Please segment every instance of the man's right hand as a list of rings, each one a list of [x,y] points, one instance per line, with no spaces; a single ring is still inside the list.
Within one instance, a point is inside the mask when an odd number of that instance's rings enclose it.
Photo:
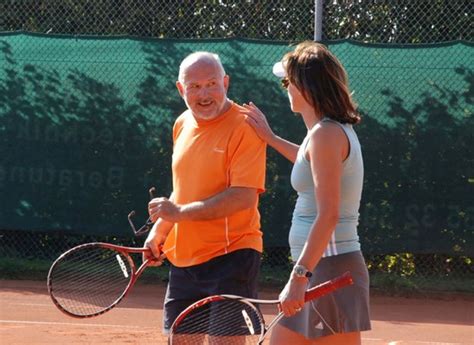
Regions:
[[[151,251],[143,253],[143,261],[150,259],[150,266],[161,266],[166,256],[162,251],[162,247],[164,242],[165,242],[166,236],[160,234],[160,232],[156,231],[155,225],[150,232],[144,244],[144,248],[149,248]]]

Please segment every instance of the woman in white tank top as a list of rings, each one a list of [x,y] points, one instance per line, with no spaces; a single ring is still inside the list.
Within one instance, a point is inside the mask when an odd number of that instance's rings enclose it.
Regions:
[[[245,105],[248,123],[252,125],[260,137],[294,164],[291,177],[291,182],[298,195],[289,236],[290,248],[295,265],[286,286],[280,295],[281,306],[285,316],[272,331],[271,344],[361,344],[361,331],[370,330],[369,303],[369,282],[367,269],[361,252],[357,229],[363,178],[363,166],[361,148],[356,134],[352,127],[361,121],[348,88],[347,74],[338,59],[322,44],[308,41],[300,44],[284,56],[281,62],[275,64],[273,73],[282,78],[282,85],[287,89],[292,111],[301,115],[308,132],[301,145],[294,144],[274,134],[269,125],[264,114],[252,103]],[[355,284],[310,303],[304,303],[304,292],[308,288],[350,270]]]

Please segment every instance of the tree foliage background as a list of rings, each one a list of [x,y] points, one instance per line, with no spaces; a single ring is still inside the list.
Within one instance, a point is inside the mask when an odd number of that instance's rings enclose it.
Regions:
[[[244,1],[210,0],[183,1],[179,0],[154,1],[150,0],[137,1],[131,0],[8,0],[0,2],[0,31],[24,31],[45,33],[109,35],[132,35],[142,37],[173,38],[207,38],[240,37],[277,40],[295,40],[310,39],[314,37],[314,2],[306,0],[248,0]],[[443,0],[423,1],[401,0],[373,0],[355,1],[341,0],[327,1],[323,2],[323,39],[328,40],[349,38],[365,42],[384,43],[435,43],[461,39],[472,41],[474,31],[473,18],[473,2],[469,0]]]

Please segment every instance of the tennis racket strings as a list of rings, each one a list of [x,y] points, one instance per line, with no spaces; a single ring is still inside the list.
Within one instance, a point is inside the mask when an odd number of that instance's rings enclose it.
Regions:
[[[259,310],[253,305],[242,300],[224,299],[211,300],[204,305],[190,311],[183,319],[179,321],[178,326],[174,329],[171,341],[172,345],[217,344],[258,344],[260,338],[264,332],[264,320]]]
[[[59,304],[64,311],[75,316],[89,316],[99,314],[107,309],[121,298],[130,283],[133,271],[127,256],[115,250],[97,246],[91,246],[67,252],[60,257],[51,268],[48,278],[51,294],[55,303]]]

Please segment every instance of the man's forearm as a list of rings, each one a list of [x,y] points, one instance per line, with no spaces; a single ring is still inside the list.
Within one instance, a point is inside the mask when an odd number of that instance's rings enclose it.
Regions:
[[[163,237],[166,238],[169,233],[173,227],[175,223],[167,221],[161,218],[159,218],[154,224],[151,230]]]
[[[152,228],[153,232],[165,238],[166,238],[169,233],[173,227],[175,223],[173,222],[167,221],[161,218],[159,218],[154,224]],[[169,200],[173,202],[174,200],[174,193],[172,192],[169,198]]]
[[[257,190],[253,188],[237,187],[232,187],[225,190],[225,191],[205,200],[193,202],[185,205],[181,205],[180,209],[182,220],[189,221],[209,220],[226,217],[242,210],[254,207],[257,201]]]

